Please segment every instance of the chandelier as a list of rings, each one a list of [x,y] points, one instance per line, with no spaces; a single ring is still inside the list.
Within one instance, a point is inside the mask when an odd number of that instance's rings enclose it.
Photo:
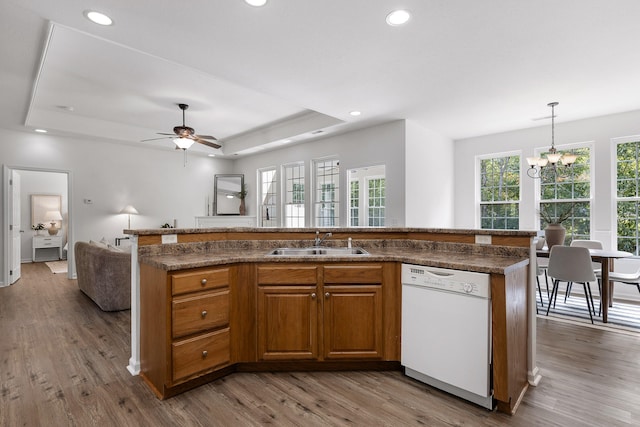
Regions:
[[[529,167],[527,171],[528,176],[532,178],[541,178],[543,171],[550,170],[555,174],[556,172],[556,165],[560,163],[567,167],[571,167],[575,162],[578,156],[568,153],[558,153],[555,147],[555,128],[554,130],[555,124],[555,107],[560,103],[556,102],[552,102],[546,105],[552,108],[551,118],[552,130],[551,147],[545,157],[528,157],[527,160]]]

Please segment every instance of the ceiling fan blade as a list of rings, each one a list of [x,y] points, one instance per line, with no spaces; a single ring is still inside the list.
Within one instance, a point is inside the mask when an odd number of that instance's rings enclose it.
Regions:
[[[169,139],[172,137],[166,136],[164,137],[156,138],[141,140],[141,142],[153,141],[158,140],[165,139]]]
[[[204,140],[197,136],[194,136],[192,139],[197,142],[201,144],[205,145],[209,147],[217,149],[221,148],[221,145],[208,141]]]
[[[159,133],[159,132],[156,134],[161,135],[166,135],[173,136],[176,134],[174,133]]]
[[[207,135],[194,135],[197,137],[203,139],[217,140],[217,138],[213,136]]]

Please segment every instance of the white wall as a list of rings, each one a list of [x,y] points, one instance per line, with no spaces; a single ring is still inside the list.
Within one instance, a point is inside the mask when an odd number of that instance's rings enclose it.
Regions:
[[[406,121],[406,151],[405,156],[406,178],[406,193],[405,197],[406,227],[453,228],[454,199],[453,195],[454,183],[454,149],[452,140],[410,121]]]
[[[154,149],[80,138],[60,137],[0,129],[0,157],[2,164],[13,168],[62,170],[70,172],[72,190],[70,195],[74,241],[106,238],[112,241],[127,227],[127,217],[118,213],[125,205],[130,204],[137,208],[141,215],[132,216],[132,228],[157,228],[162,224],[177,219],[179,227],[194,227],[194,217],[206,214],[206,200],[213,197],[213,178],[216,173],[232,173],[233,161],[193,155],[189,155],[187,164],[184,168],[182,151]],[[4,274],[4,244],[0,249],[0,281]],[[4,223],[5,207],[2,208],[0,223]],[[3,229],[0,233],[3,242],[7,239],[6,233]],[[84,204],[83,199],[93,199],[93,204]],[[3,176],[2,188],[4,192],[5,185]]]
[[[30,262],[32,259],[32,238],[35,234],[30,228],[32,224],[31,215],[31,195],[37,194],[54,195],[61,195],[61,212],[63,219],[58,235],[63,237],[63,246],[66,242],[68,225],[67,223],[68,213],[68,191],[67,174],[54,172],[32,171],[21,170],[17,172],[20,176],[21,200],[21,223],[23,231],[21,238],[21,258],[22,262]],[[57,249],[54,248],[39,249],[39,252],[49,251],[48,257],[57,259],[58,253]],[[40,259],[40,252],[38,255]]]
[[[341,226],[346,226],[347,211],[345,190],[347,186],[346,174],[349,169],[382,164],[386,165],[386,221],[388,226],[403,226],[405,222],[405,206],[404,202],[405,192],[405,125],[404,121],[396,121],[364,129],[324,138],[238,159],[234,168],[235,173],[243,173],[248,187],[247,206],[247,215],[256,215],[257,197],[257,169],[300,161],[305,161],[306,186],[309,186],[311,172],[311,160],[336,155],[340,161],[341,212]]]

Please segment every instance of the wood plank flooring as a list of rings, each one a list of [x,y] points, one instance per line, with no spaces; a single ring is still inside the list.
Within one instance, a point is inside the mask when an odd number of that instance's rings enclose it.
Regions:
[[[640,426],[640,335],[611,332],[538,318],[538,358],[543,377],[539,387],[531,387],[516,415],[510,416],[485,410],[403,376],[400,372],[341,372],[237,373],[165,401],[158,401],[139,377],[131,376],[126,369],[130,352],[130,312],[104,313],[79,291],[76,282],[51,273],[44,263],[23,264],[23,277],[16,285],[0,289],[0,426],[410,426]]]

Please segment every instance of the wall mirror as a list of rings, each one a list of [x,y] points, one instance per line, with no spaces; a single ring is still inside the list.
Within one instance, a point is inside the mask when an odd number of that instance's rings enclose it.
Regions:
[[[214,211],[215,215],[240,215],[240,205],[241,200],[238,194],[244,186],[244,174],[216,174],[214,181]]]
[[[39,223],[43,223],[48,229],[51,222],[53,222],[50,218],[46,218],[47,212],[61,212],[61,195],[47,195],[31,194],[31,225],[36,225]],[[61,220],[56,220],[56,224],[59,228]]]
[[[381,164],[351,169],[347,171],[348,189],[348,206],[349,226],[360,227],[378,227],[385,226],[386,208],[386,174],[385,165]]]

